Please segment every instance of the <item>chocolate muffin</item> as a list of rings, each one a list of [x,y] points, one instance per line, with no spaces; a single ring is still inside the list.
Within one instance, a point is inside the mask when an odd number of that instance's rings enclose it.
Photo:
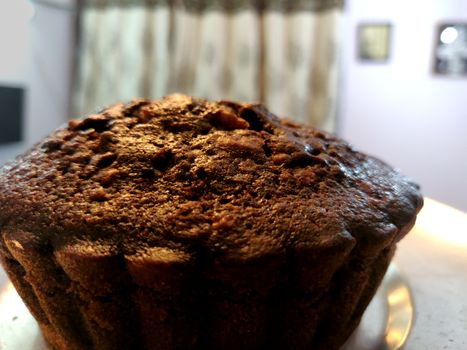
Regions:
[[[46,339],[56,349],[338,349],[354,329],[383,277],[399,240],[409,231],[422,204],[418,186],[381,161],[358,152],[345,142],[324,132],[277,118],[261,105],[223,101],[210,102],[181,95],[174,95],[158,100],[138,100],[126,105],[118,104],[81,120],[72,120],[0,171],[0,259],[15,287],[36,319]]]

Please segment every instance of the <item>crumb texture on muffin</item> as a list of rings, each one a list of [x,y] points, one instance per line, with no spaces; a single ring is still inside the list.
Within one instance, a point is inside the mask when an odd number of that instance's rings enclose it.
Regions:
[[[189,348],[258,349],[279,344],[296,349],[332,349],[338,347],[354,328],[377,287],[394,252],[395,245],[411,228],[423,202],[417,185],[381,161],[357,151],[347,143],[325,132],[278,118],[261,105],[225,101],[211,102],[182,95],[172,95],[159,100],[136,100],[127,105],[118,104],[80,120],[73,120],[38,144],[31,150],[0,170],[0,258],[19,292],[38,321],[46,338],[56,349],[180,349]]]
[[[251,246],[268,247],[273,250],[296,244],[309,244],[335,239],[345,231],[356,236],[360,225],[404,226],[421,204],[416,186],[380,161],[357,152],[348,144],[326,133],[277,118],[260,105],[226,102],[212,103],[181,95],[174,95],[158,101],[135,101],[127,105],[116,105],[84,119],[70,121],[68,126],[57,131],[12,165],[1,171],[0,204],[2,225],[12,224],[16,227],[54,232],[53,241],[60,241],[61,236],[74,236],[92,240],[101,239],[122,242],[121,250],[132,253],[131,241],[148,241],[148,246],[169,246],[180,242],[206,245],[218,254],[247,256],[258,251]],[[268,233],[265,237],[258,237],[258,232]],[[89,233],[90,225],[96,229]]]

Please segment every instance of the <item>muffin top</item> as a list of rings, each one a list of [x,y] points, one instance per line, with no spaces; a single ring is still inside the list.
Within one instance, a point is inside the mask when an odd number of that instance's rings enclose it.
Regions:
[[[323,246],[345,241],[354,245],[362,237],[394,234],[411,224],[423,203],[417,185],[381,161],[356,151],[347,143],[325,132],[276,117],[261,105],[223,101],[211,102],[182,95],[172,95],[159,100],[136,100],[127,105],[118,104],[80,120],[72,120],[0,171],[0,224],[3,229],[24,230],[53,245],[66,244],[73,241],[100,242],[125,254],[131,254],[141,247],[158,247],[160,254],[170,255],[173,250],[204,250],[228,259],[252,259],[272,253],[285,251],[292,246]]]

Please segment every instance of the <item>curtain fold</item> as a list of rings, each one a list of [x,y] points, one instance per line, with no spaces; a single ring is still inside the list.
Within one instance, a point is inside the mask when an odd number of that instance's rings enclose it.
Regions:
[[[332,131],[335,127],[339,47],[339,23],[342,12],[342,0],[297,0],[293,1],[227,0],[87,0],[81,4],[78,55],[78,67],[73,96],[73,111],[75,116],[87,114],[117,101],[127,101],[135,97],[156,98],[170,93],[179,92],[212,99],[231,99],[266,103],[273,112]]]

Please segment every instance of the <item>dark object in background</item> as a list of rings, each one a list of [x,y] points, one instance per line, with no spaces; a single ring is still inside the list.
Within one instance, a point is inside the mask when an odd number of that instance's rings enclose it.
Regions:
[[[0,86],[0,144],[16,142],[22,141],[23,116],[24,108],[24,88],[14,87]]]
[[[435,51],[434,72],[437,74],[455,77],[467,76],[467,23],[443,23],[438,26],[438,28]]]

